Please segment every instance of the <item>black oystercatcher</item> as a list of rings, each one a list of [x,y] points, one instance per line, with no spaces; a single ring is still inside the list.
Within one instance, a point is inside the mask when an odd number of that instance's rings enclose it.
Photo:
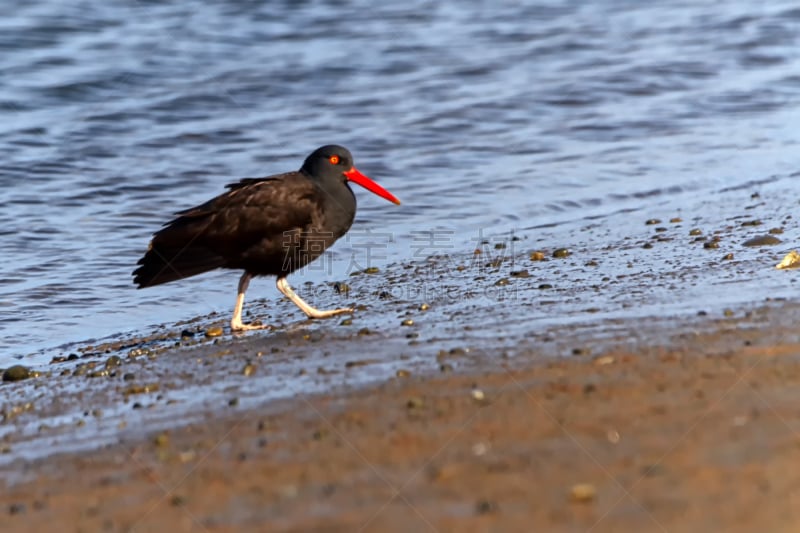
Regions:
[[[320,311],[309,305],[294,292],[286,279],[287,275],[316,259],[351,227],[356,212],[356,199],[347,182],[351,181],[396,204],[401,203],[398,199],[355,168],[351,154],[345,147],[330,145],[321,147],[308,156],[300,170],[261,178],[247,178],[227,186],[229,190],[199,206],[177,213],[177,217],[156,233],[133,275],[139,289],[188,277],[219,268],[243,270],[231,324],[233,332],[267,327],[242,323],[242,310],[245,293],[252,276],[277,275],[277,288],[310,318],[322,318],[354,311],[349,308]]]

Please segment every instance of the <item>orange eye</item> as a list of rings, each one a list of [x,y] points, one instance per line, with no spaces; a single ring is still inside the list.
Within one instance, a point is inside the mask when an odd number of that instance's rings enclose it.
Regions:
[[[329,162],[334,165],[338,164],[340,160],[339,156],[337,155],[333,155],[329,157]]]

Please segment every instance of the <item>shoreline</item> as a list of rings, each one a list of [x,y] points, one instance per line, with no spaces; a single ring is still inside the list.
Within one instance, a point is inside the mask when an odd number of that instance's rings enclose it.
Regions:
[[[202,383],[197,368],[211,374],[248,364],[248,352],[265,350],[279,342],[304,347],[323,344],[330,350],[353,341],[322,332],[325,344],[307,331],[227,340],[168,352],[153,360],[195,361],[195,373],[174,380],[153,391],[129,394],[122,437],[101,447],[28,460],[17,458],[0,466],[5,485],[0,501],[8,531],[45,531],[55,523],[76,524],[76,529],[124,531],[264,530],[296,531],[519,530],[698,530],[710,527],[749,532],[755,527],[788,532],[797,521],[800,476],[793,467],[800,455],[800,417],[794,409],[800,399],[800,338],[795,330],[800,306],[784,301],[737,311],[735,316],[647,319],[561,328],[562,336],[519,342],[516,351],[456,350],[438,354],[426,369],[401,360],[402,370],[368,358],[328,356],[332,364],[315,378],[336,378],[341,385],[329,391],[297,392],[290,398],[267,400],[241,386],[220,391],[230,404],[177,401],[175,384]],[[82,401],[97,402],[104,390],[110,407],[126,382],[120,375],[79,392]],[[104,420],[117,424],[116,413],[85,416],[80,428]],[[371,371],[376,379],[347,384],[350,371]],[[130,412],[156,412],[163,409],[162,426],[145,416],[131,419]],[[365,347],[386,347],[388,340],[375,333]],[[246,383],[267,370],[262,360],[253,375],[241,378]],[[17,416],[35,420],[46,412],[34,410]],[[436,365],[454,365],[445,372],[430,369]],[[69,405],[69,392],[64,390],[61,401]],[[12,443],[7,458],[21,445]]]

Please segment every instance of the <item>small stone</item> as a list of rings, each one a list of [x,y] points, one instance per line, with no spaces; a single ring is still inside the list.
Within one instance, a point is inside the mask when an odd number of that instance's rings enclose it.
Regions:
[[[220,327],[213,327],[209,328],[205,331],[205,335],[207,338],[211,338],[218,337],[223,335],[223,329]]]
[[[243,368],[242,373],[245,377],[249,377],[253,375],[255,373],[256,367],[256,366],[251,363],[246,363],[244,367]]]
[[[733,310],[731,309],[724,309],[723,314],[724,316],[729,318],[734,316],[735,314]]]
[[[791,251],[777,264],[775,268],[780,269],[787,269],[800,267],[800,254],[796,251]]]
[[[613,364],[615,360],[613,356],[600,356],[594,360],[594,364],[597,366],[605,366],[603,365]]]
[[[477,401],[482,401],[486,400],[484,392],[480,389],[474,388],[471,392],[472,397]]]
[[[596,489],[592,484],[586,483],[580,483],[572,486],[570,490],[570,497],[572,501],[581,503],[593,501],[596,496]]]
[[[343,294],[347,295],[350,291],[350,287],[347,283],[339,282],[335,282],[333,285],[334,292],[337,294]]]
[[[340,325],[344,326],[348,326],[352,325],[353,322],[352,319],[348,318],[344,319],[340,322]]]
[[[25,513],[26,509],[25,504],[21,503],[13,503],[8,506],[8,514],[12,515],[16,515]]]
[[[717,241],[708,241],[704,243],[704,248],[707,249],[718,249],[719,247],[719,242]]]
[[[509,284],[509,282],[508,278],[502,278],[497,281],[496,281],[494,285],[497,286],[505,286]]]
[[[672,217],[669,222],[672,223],[680,223],[683,221],[682,218],[678,217]]]
[[[421,311],[425,311],[429,310],[430,306],[428,305],[430,304],[424,303],[420,305],[418,309]]]
[[[522,270],[518,271],[511,271],[510,273],[511,277],[518,278],[526,278],[530,277],[528,270]]]
[[[783,243],[782,241],[776,237],[772,235],[762,235],[747,240],[741,245],[748,247],[767,246],[771,246]]]
[[[545,259],[545,253],[542,251],[534,251],[530,253],[530,260],[533,261],[544,261]]]
[[[476,503],[476,513],[480,515],[492,513],[496,511],[496,505],[490,501],[486,500],[481,500]]]
[[[376,274],[379,272],[379,268],[377,267],[369,267],[363,270],[363,272],[366,274]]]
[[[424,406],[424,400],[420,397],[414,396],[416,397],[412,397],[407,401],[406,406],[409,409],[416,409],[420,408]]]
[[[553,254],[552,254],[554,258],[565,258],[569,256],[570,255],[570,251],[566,248],[561,248],[554,250]]]
[[[108,370],[121,366],[122,362],[121,358],[117,355],[113,355],[107,359],[104,365],[105,369]]]
[[[697,228],[694,228],[689,231],[689,235],[692,236],[697,236],[702,235],[702,230]]]
[[[122,392],[126,395],[143,394],[159,391],[160,385],[157,383],[151,383],[153,384],[131,385]]]
[[[722,259],[725,260],[733,260],[734,258],[734,254],[732,253],[726,253],[728,254],[724,255]]]
[[[33,377],[38,377],[39,373],[31,370],[25,366],[19,365],[13,365],[5,370],[2,375],[2,380],[6,382],[12,382],[24,380]]]
[[[233,398],[231,398],[228,402],[228,406],[233,407],[238,406],[239,403],[239,399],[235,397]]]
[[[652,218],[654,219],[650,219],[646,220],[645,224],[648,225],[654,225],[662,223],[660,219]]]
[[[345,368],[352,368],[370,365],[371,364],[375,364],[381,361],[378,359],[364,359],[360,360],[352,360],[345,363]]]
[[[402,327],[403,326],[412,326],[414,325],[414,321],[411,319],[406,319],[401,322]]]

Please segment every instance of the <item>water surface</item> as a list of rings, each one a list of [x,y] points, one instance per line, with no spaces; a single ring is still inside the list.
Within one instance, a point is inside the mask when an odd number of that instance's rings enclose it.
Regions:
[[[353,269],[474,248],[482,240],[515,233],[531,240],[546,234],[550,245],[573,242],[576,231],[590,223],[607,227],[595,238],[609,238],[633,216],[640,222],[653,211],[703,205],[697,202],[730,190],[756,191],[765,184],[789,198],[800,191],[797,181],[800,80],[800,10],[793,1],[657,2],[555,0],[520,6],[520,2],[332,1],[274,2],[175,2],[120,1],[108,3],[37,1],[0,8],[0,298],[0,367],[16,357],[78,341],[138,330],[214,311],[230,313],[238,273],[219,272],[141,292],[134,289],[129,275],[153,232],[175,212],[218,194],[228,182],[298,168],[306,154],[321,144],[342,143],[354,152],[359,168],[404,200],[399,208],[358,189],[359,212],[353,231],[319,265],[290,278],[298,285],[343,279]],[[256,281],[249,297],[279,299],[270,281]],[[749,289],[735,292],[742,299],[763,297]]]

